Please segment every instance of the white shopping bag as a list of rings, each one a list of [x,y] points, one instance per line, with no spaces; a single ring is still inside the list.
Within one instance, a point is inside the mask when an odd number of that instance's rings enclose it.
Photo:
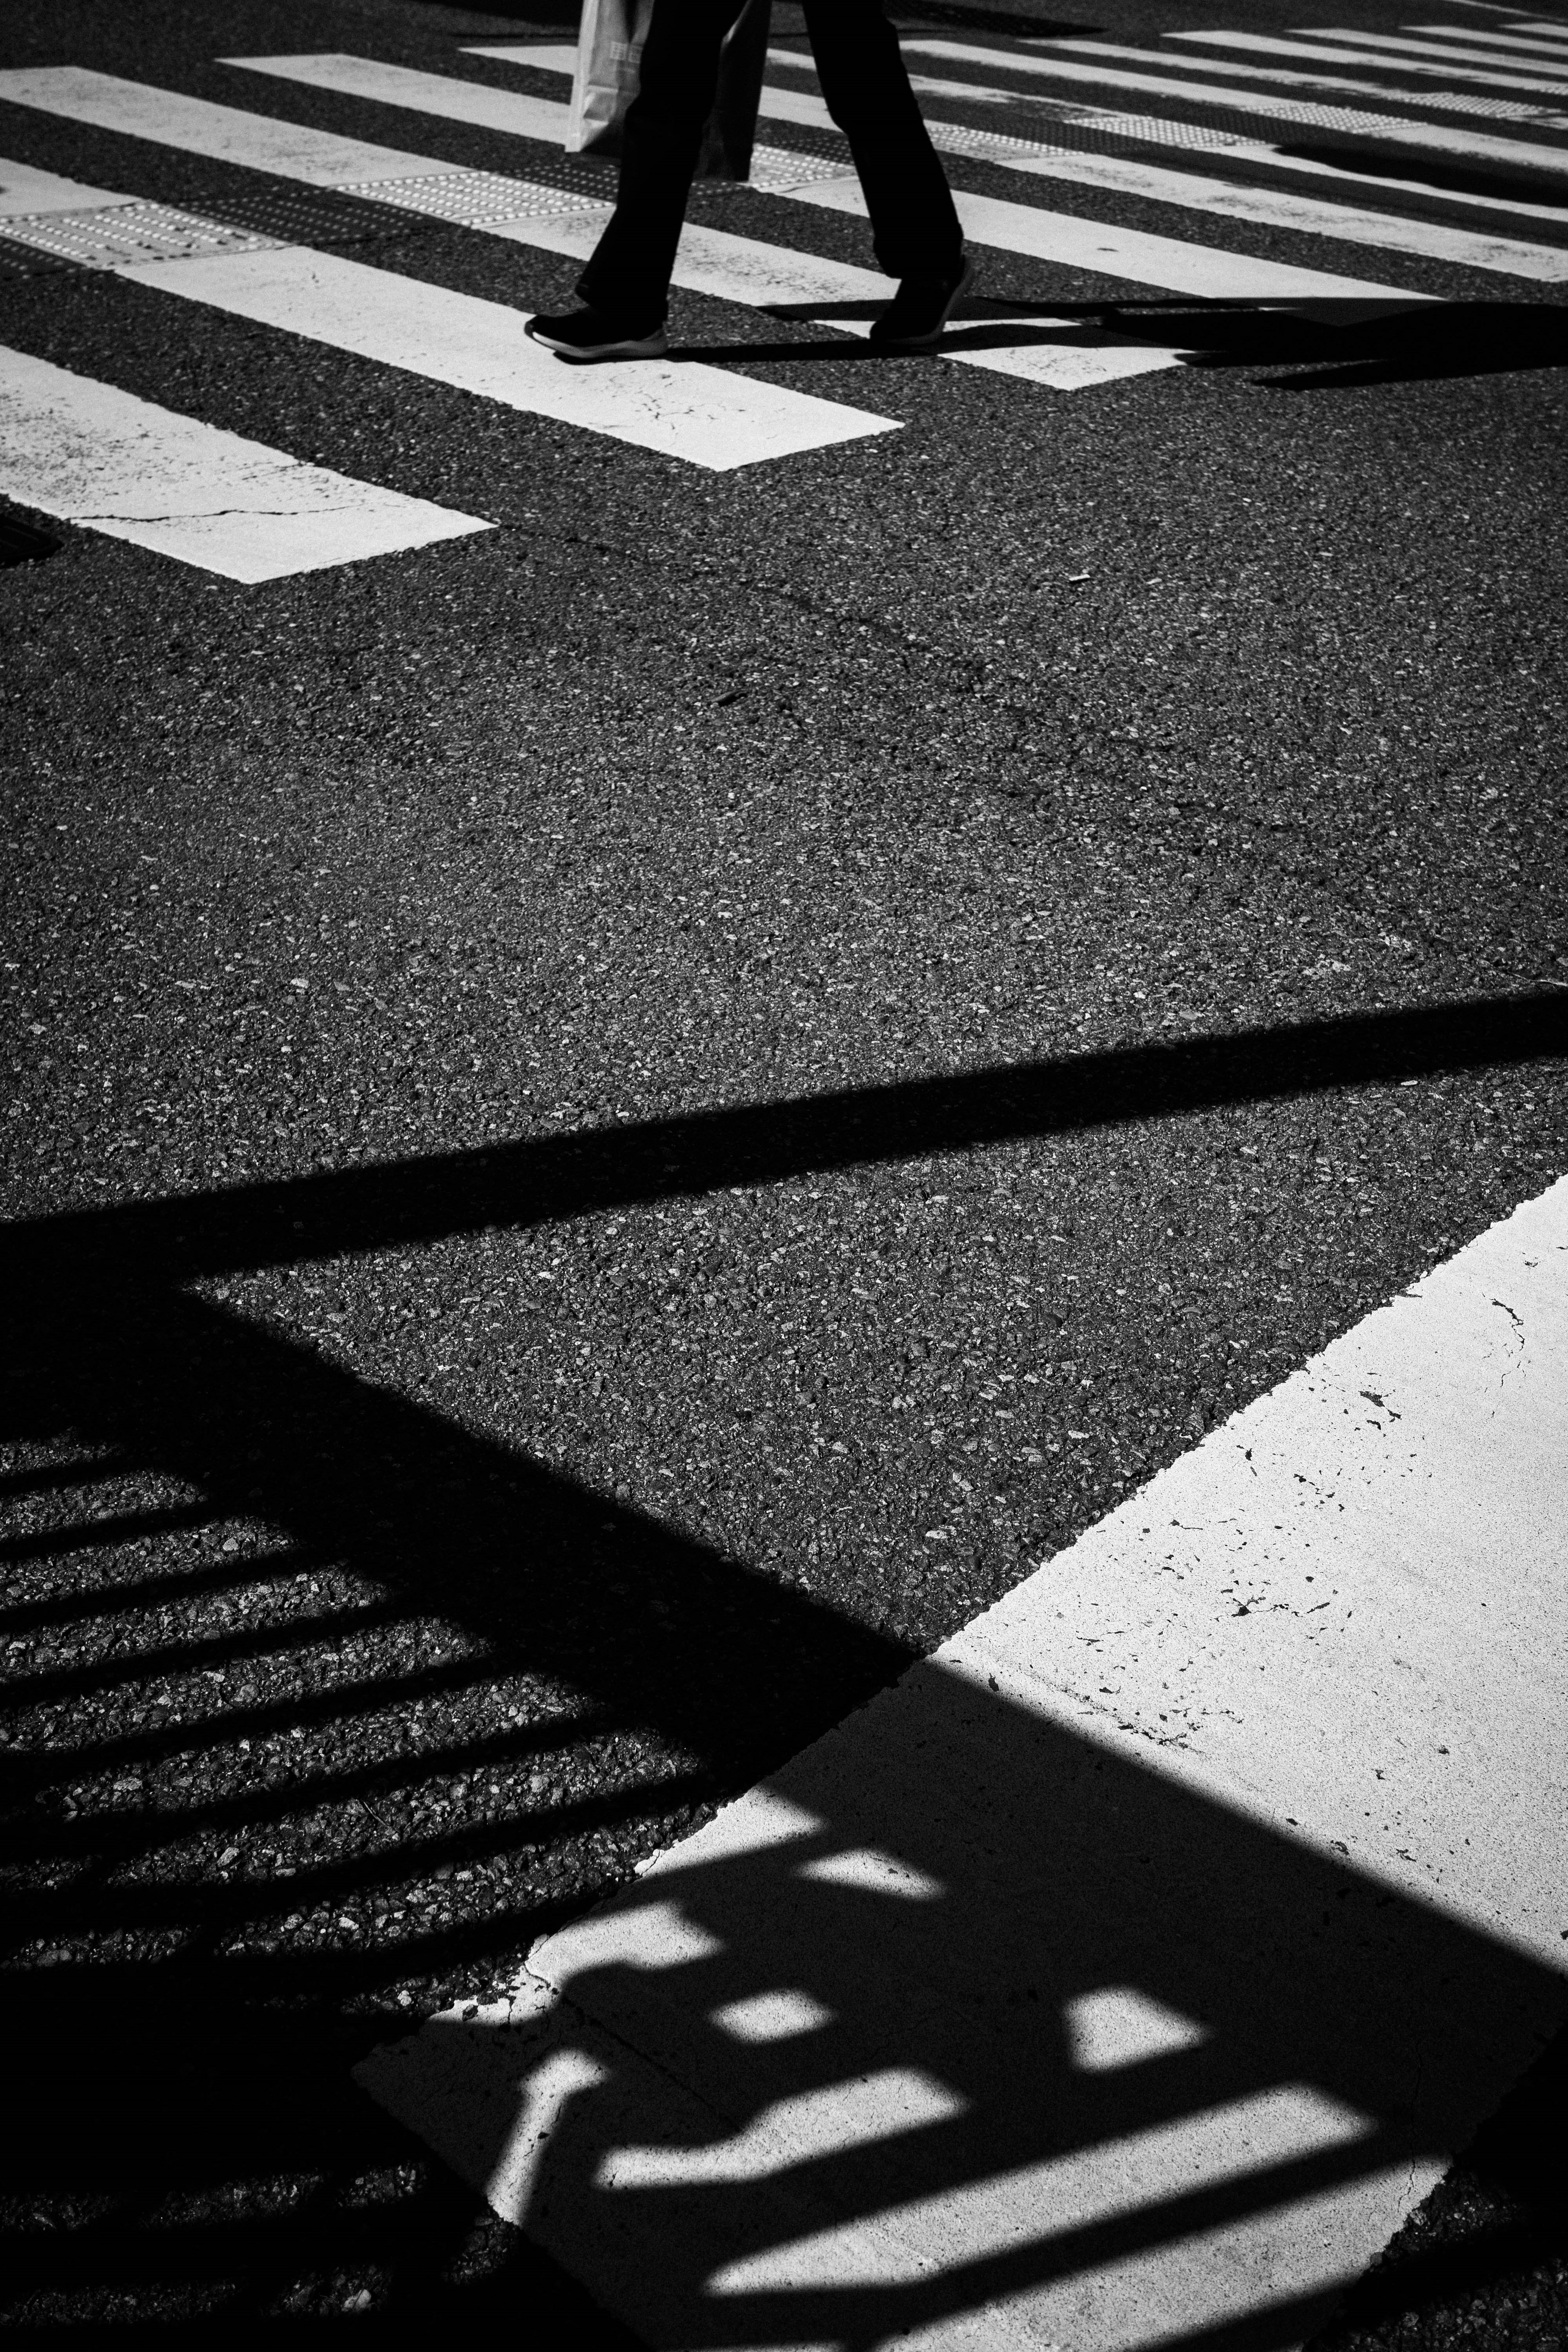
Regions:
[[[565,145],[569,152],[618,153],[625,114],[637,90],[640,55],[651,18],[653,0],[584,0]],[[697,172],[700,178],[748,179],[767,44],[771,0],[745,0],[723,43],[715,102],[705,133]]]
[[[653,0],[584,0],[580,27],[577,58],[565,144],[568,152],[612,153],[619,150],[621,127],[626,109],[637,93],[639,58],[652,11]]]

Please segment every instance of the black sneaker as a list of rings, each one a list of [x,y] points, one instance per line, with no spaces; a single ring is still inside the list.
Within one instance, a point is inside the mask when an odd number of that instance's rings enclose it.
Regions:
[[[669,349],[663,322],[642,331],[628,331],[624,321],[616,320],[588,305],[569,313],[552,316],[535,315],[527,321],[526,332],[564,360],[580,362],[618,359],[652,359],[665,356]]]
[[[934,351],[955,307],[972,287],[975,274],[973,263],[962,257],[956,272],[939,275],[911,275],[904,278],[886,312],[871,326],[869,342],[879,351],[896,352],[920,352]]]

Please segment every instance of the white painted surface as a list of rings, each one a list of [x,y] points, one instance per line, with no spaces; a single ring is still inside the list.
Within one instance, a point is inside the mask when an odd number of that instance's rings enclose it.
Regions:
[[[431,170],[428,160],[373,143],[318,131],[83,68],[68,66],[0,70],[0,100],[215,160],[238,164],[318,186],[409,176]]]
[[[1462,26],[1420,25],[1405,28],[1411,33],[1448,40],[1487,45],[1492,51],[1523,52],[1533,57],[1561,55],[1568,46],[1568,26],[1517,21],[1509,34],[1504,34],[1466,24]]]
[[[1413,305],[1426,299],[1380,283],[1244,255],[1026,205],[955,191],[954,198],[966,236],[982,245],[1202,299],[1235,300],[1287,306],[1299,310],[1321,306],[1325,318],[1367,317]],[[798,190],[795,201],[850,213],[865,211],[858,181],[847,179],[814,183]]]
[[[1397,64],[1410,55],[1457,66],[1468,63],[1520,73],[1568,68],[1568,57],[1531,43],[1504,44],[1489,33],[1456,28],[1445,38],[1415,37],[1420,27],[1397,35],[1374,34],[1350,27],[1339,27],[1299,36],[1315,41],[1329,39],[1352,45],[1358,51],[1389,51]],[[1459,79],[1475,79],[1460,73]]]
[[[1568,248],[1298,195],[1293,191],[1238,184],[1184,170],[1174,170],[1129,158],[1044,149],[1027,153],[996,152],[987,159],[1003,168],[1079,185],[1100,187],[1223,217],[1282,228],[1541,282],[1568,280]]]
[[[1304,63],[1375,65],[1381,63],[1418,75],[1520,92],[1568,96],[1568,82],[1496,69],[1501,61],[1480,59],[1474,69],[1467,69],[1465,51],[1452,52],[1440,63],[1426,62],[1435,55],[1443,55],[1429,45],[1367,35],[1359,46],[1331,45],[1321,37],[1285,39],[1241,32],[1174,30],[1167,36],[1170,39],[1300,60]],[[1413,103],[1430,102],[1430,93],[1403,93],[1373,84],[1332,84],[1393,99],[1405,97]],[[1375,48],[1399,52],[1386,59],[1369,52]]]
[[[1568,151],[1549,145],[1348,108],[1318,106],[1250,89],[1201,81],[1185,81],[1110,65],[1087,64],[1073,57],[1045,56],[1034,50],[1000,52],[947,39],[906,37],[901,45],[907,52],[948,57],[959,61],[1008,68],[1057,80],[1136,90],[1156,97],[1209,103],[1313,128],[1373,134],[1387,142],[1563,173],[1568,173]]]
[[[897,429],[898,422],[759,380],[688,362],[660,362],[582,368],[566,365],[525,335],[526,313],[338,256],[281,247],[126,265],[123,273],[177,295],[393,365],[517,409],[594,431],[714,470],[726,470]],[[85,104],[95,121],[189,152],[211,153],[219,141],[228,160],[324,184],[349,181],[331,135],[311,133],[312,147],[298,155],[288,142],[275,150],[272,122],[222,108],[220,123],[187,119],[174,96],[94,73],[85,96],[73,68],[0,76],[0,98],[26,89],[21,101],[79,119]],[[400,153],[396,162],[416,180],[430,176],[430,160]],[[360,142],[343,142],[357,170],[366,152]]]
[[[676,282],[693,290],[751,307],[887,302],[891,288],[882,274],[688,223],[678,254]],[[1082,390],[1182,364],[1186,352],[1163,341],[1112,335],[1073,320],[1031,319],[1019,322],[1018,341],[997,347],[1010,322],[997,318],[952,338],[941,355],[956,362],[1062,392]],[[330,88],[374,94],[428,113],[471,121],[464,93],[477,87],[445,77],[373,67],[366,61],[333,55],[321,58],[231,60]],[[584,209],[570,215],[479,221],[468,224],[531,246],[586,260],[609,214]],[[563,45],[510,44],[477,52],[528,63],[537,69],[569,75],[576,53]],[[868,334],[868,320],[826,322],[850,334]],[[558,106],[553,119],[556,134],[563,141],[568,110]],[[801,100],[828,119],[819,99]],[[508,95],[482,89],[484,100]],[[496,116],[490,127],[512,128]],[[804,196],[805,188],[774,192]],[[427,172],[443,168],[426,160]]]
[[[23,353],[0,349],[0,491],[18,503],[238,582],[253,583],[418,547],[493,528],[488,522],[334,472]]]
[[[1267,2320],[1273,2344],[1302,2340],[1568,2011],[1561,1841],[1568,1774],[1568,1181],[1490,1232],[1244,1411],[858,1715],[648,1867],[584,1927],[538,1943],[512,1995],[465,2023],[454,2011],[369,2060],[360,2078],[658,2348],[901,2340],[946,2352],[1132,2352]],[[792,2030],[750,2041],[724,2021],[754,2014]]]
[[[836,332],[868,337],[874,314],[887,306],[891,283],[879,272],[687,223],[678,250],[674,281],[684,288],[749,307],[787,309],[809,316],[851,303],[864,310],[864,317],[826,316],[821,322]],[[940,355],[943,360],[1022,379],[1058,391],[1081,390],[1180,364],[1190,353],[1166,342],[1110,334],[1069,319],[998,317],[950,328]],[[518,242],[587,260],[608,217],[607,208],[567,215],[479,225]]]
[[[1501,121],[1557,125],[1560,117],[1551,109],[1518,100],[1425,89],[1403,89],[1377,83],[1354,80],[1340,75],[1243,64],[1233,59],[1188,58],[1184,55],[1073,37],[1055,45],[1076,55],[1101,56],[1185,70],[1222,70],[1234,80],[1262,81],[1283,87],[1331,90],[1420,109],[1491,117]]]
[[[107,205],[124,201],[110,193],[12,160],[0,158],[0,218],[7,219],[24,215],[99,205]]]
[[[132,266],[124,275],[242,317],[409,372],[514,409],[598,433],[712,470],[726,470],[896,429],[893,421],[721,370],[668,361],[592,367],[567,366],[525,335],[525,315],[513,308],[382,271],[345,257],[295,248]]]
[[[1180,239],[1163,238],[989,199],[959,197],[966,232],[980,243],[1084,268],[1101,267],[1105,273],[1172,290],[1217,299],[1394,305],[1419,299],[1379,283],[1230,254]],[[1189,176],[1103,159],[1064,157],[1022,161],[1016,168],[1146,194],[1173,194]],[[779,194],[824,207],[865,215],[858,180],[847,173],[835,179],[817,178]],[[489,48],[482,54],[507,55],[547,71],[570,72],[574,53],[558,45],[509,45],[505,51]],[[1211,209],[1220,209],[1219,196],[1237,195],[1233,217],[1264,219],[1279,226],[1278,215],[1243,209],[1254,191],[1230,191],[1224,183],[1198,181],[1198,190],[1216,192]],[[772,112],[774,100],[809,103],[828,119],[821,100],[811,93],[781,92],[763,87],[763,113]],[[591,250],[573,226],[562,228],[561,251]],[[755,299],[723,284],[711,273],[700,290],[727,293],[728,299]],[[1171,365],[1178,353],[1152,347],[1143,365]],[[1281,194],[1279,205],[1326,215],[1333,207],[1316,207]],[[1551,248],[1541,248],[1540,274],[1545,275],[1560,258]],[[1034,373],[1028,353],[1022,352],[1010,373]],[[869,271],[863,276],[885,295],[887,282]],[[1142,372],[1130,358],[1115,373]],[[757,271],[759,262],[749,260],[742,266],[748,274]],[[807,257],[796,257],[786,267],[805,266]],[[992,364],[992,360],[974,354],[973,364]],[[693,243],[689,249],[694,263],[700,247]],[[766,299],[796,299],[782,292]],[[1010,163],[1014,159],[999,154],[991,160]],[[759,246],[759,257],[777,250]],[[1081,159],[1082,173],[1068,167]],[[1100,257],[1093,262],[1082,258],[1089,251]],[[858,299],[847,290],[838,299]],[[1520,247],[1526,257],[1536,249]]]
[[[415,69],[345,53],[304,54],[230,58],[219,60],[226,65],[342,94],[424,111],[473,125],[533,139],[558,147],[563,146],[567,109],[547,100],[462,79]]]

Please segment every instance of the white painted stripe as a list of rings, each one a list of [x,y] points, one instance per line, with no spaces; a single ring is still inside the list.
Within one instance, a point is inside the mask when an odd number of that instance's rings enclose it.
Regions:
[[[342,94],[415,110],[476,126],[541,141],[559,148],[564,146],[566,107],[525,93],[395,65],[346,53],[310,53],[223,58],[218,62]]]
[[[0,349],[0,491],[18,503],[238,582],[253,583],[419,547],[494,528],[485,521],[337,473],[18,352]]]
[[[511,408],[591,431],[713,470],[726,470],[895,430],[894,421],[718,369],[672,362],[640,362],[631,366],[571,367],[526,337],[525,314],[510,307],[393,275],[339,256],[290,249],[135,265],[122,274],[247,319],[401,369]]]
[[[1568,281],[1568,247],[1552,247],[1295,194],[1289,191],[1248,185],[1122,158],[1042,149],[1030,154],[994,153],[987,159],[1007,170],[1129,194],[1197,211],[1542,282]]]
[[[724,370],[672,361],[582,369],[564,364],[525,335],[525,312],[338,257],[290,247],[133,263],[123,272],[173,292],[537,415],[721,471],[899,429],[897,421]],[[253,146],[272,156],[274,124],[231,109],[212,109],[219,123],[184,113],[168,94],[73,68],[0,74],[0,95],[79,121],[84,106],[97,123],[184,149],[210,152],[206,141],[222,141],[228,161],[249,163]],[[344,182],[327,134],[310,134],[317,143],[291,176]],[[426,173],[424,159],[405,157],[416,177]]]
[[[612,370],[572,370],[527,341],[505,366],[485,365],[472,381],[439,370],[430,339],[392,331],[379,305],[374,355],[417,352],[417,371],[476,389],[506,381],[511,404],[714,467],[739,465],[894,428],[894,421],[736,375],[682,362]],[[309,150],[298,151],[287,125],[200,101],[158,103],[163,94],[95,73],[86,87],[75,69],[59,86],[37,73],[12,93],[38,105],[58,95],[63,112],[85,106],[98,123],[228,161],[420,209],[428,188],[434,208],[468,226],[544,250],[586,258],[606,215],[550,188],[518,181],[514,212],[505,216],[499,175],[484,175],[489,213],[464,220],[447,184],[460,176],[436,160],[342,142],[354,170],[379,153],[407,168],[399,179],[374,169],[358,184],[346,179],[331,133],[311,132]],[[1072,392],[1180,364],[1186,352],[1164,341],[1113,334],[1074,320],[1028,319],[1009,348],[991,347],[1008,322],[991,320],[942,354],[964,365]],[[676,273],[683,286],[754,307],[887,300],[889,282],[879,275],[719,232],[687,228]],[[392,68],[397,103],[427,111],[466,105],[467,83]],[[337,89],[339,68],[363,62],[335,55],[304,61],[313,86]],[[327,341],[328,313],[315,301],[288,323]],[[122,268],[139,256],[99,249],[76,257]],[[480,305],[491,317],[480,338],[492,338],[498,318],[520,326],[520,316],[502,306]],[[292,79],[295,59],[268,59],[264,69]],[[418,289],[406,303],[413,327],[426,305]],[[234,302],[248,300],[249,278],[230,287]],[[868,321],[836,323],[851,334],[868,332]],[[375,279],[404,288],[410,283],[376,271]],[[563,136],[567,109],[555,109]],[[216,300],[211,278],[202,299]],[[195,280],[172,289],[194,294]]]
[[[1168,118],[1086,108],[1064,110],[1077,127],[1101,131],[1131,142],[1159,145],[1261,163],[1279,171],[1326,178],[1337,184],[1419,193],[1423,198],[1468,209],[1494,210],[1568,225],[1568,207],[1454,190],[1404,175],[1394,177],[1371,171],[1359,171],[1290,153],[1276,145]],[[987,160],[1009,165],[1016,160],[1008,149],[1066,157],[1082,151],[1052,145],[1048,136],[1033,141],[1010,140],[985,150]],[[910,77],[924,89],[972,89],[968,84],[940,84],[921,77]],[[771,51],[770,56],[805,67],[810,61],[795,52]],[[1521,253],[1553,256],[1555,248],[1523,246]],[[949,127],[933,121],[927,124],[939,142]],[[1524,267],[1517,274],[1536,276],[1535,267]],[[1492,266],[1478,257],[1473,266]]]
[[[0,219],[119,203],[122,200],[110,193],[15,161],[0,158]]]
[[[999,140],[995,145],[975,150],[994,164],[1027,174],[1114,191],[1219,215],[1543,282],[1568,280],[1568,249],[1296,195],[1289,191],[1252,186],[1065,146]],[[1215,134],[1214,150],[1271,164],[1279,159],[1272,148]],[[1568,209],[1542,207],[1547,215],[1568,224]],[[1119,131],[1132,118],[1104,118],[1104,127]],[[1338,178],[1330,167],[1307,162],[1301,168]],[[941,145],[942,125],[931,125]]]
[[[1555,110],[1521,101],[1431,89],[1405,89],[1384,84],[1355,80],[1341,75],[1244,64],[1235,60],[1190,58],[1180,53],[1155,51],[1075,37],[1059,42],[1061,48],[1084,56],[1104,55],[1192,71],[1223,70],[1231,80],[1261,81],[1282,87],[1339,91],[1427,111],[1451,112],[1526,124],[1560,127],[1563,119]]]
[[[1543,26],[1528,26],[1516,25],[1512,32],[1504,34],[1469,25],[1458,26],[1419,25],[1405,28],[1407,32],[1431,38],[1487,46],[1489,51],[1521,52],[1534,59],[1551,57],[1561,58],[1568,48],[1568,27],[1547,28]]]
[[[1310,105],[1261,91],[1205,82],[1192,82],[1031,52],[1000,52],[946,39],[905,37],[901,45],[907,51],[982,65],[999,66],[1053,79],[1138,90],[1155,96],[1212,104],[1313,128],[1375,137],[1381,142],[1506,163],[1517,168],[1568,173],[1568,149],[1431,123],[1415,124],[1404,119],[1350,108]]]
[[[1376,282],[1241,256],[1177,239],[1164,238],[986,198],[960,196],[958,202],[967,234],[982,244],[1206,299],[1354,305],[1357,316],[1421,299]],[[819,177],[780,194],[831,210],[865,213],[858,181],[847,174],[842,178]],[[575,53],[563,47],[521,43],[484,52],[525,60],[542,71],[569,72]],[[778,96],[816,108],[826,120],[826,106],[815,93],[775,92],[764,87],[762,110],[768,114]],[[435,107],[444,99],[443,77],[426,77],[422,103]],[[1048,176],[1073,177],[1066,170]]]
[[[1226,184],[1152,167],[1042,149],[1030,157],[997,152],[988,159],[1026,173],[1139,194],[1265,226],[1280,226],[1543,282],[1557,282],[1568,272],[1568,260],[1554,248],[1297,198],[1285,192],[1227,189]],[[473,88],[447,77],[366,66],[365,61],[335,56],[304,60],[311,70],[298,77],[318,86],[364,95],[372,79],[383,100],[467,121],[465,91]],[[967,352],[966,362],[1068,389],[1093,381],[1082,347],[1053,373],[1051,354],[1037,344],[1016,354]],[[731,299],[781,302],[806,299],[784,292],[759,295],[740,291],[740,284],[766,282],[765,255],[780,250],[758,245],[738,269],[736,285],[721,285],[710,267],[699,269],[697,247],[692,242],[683,247],[678,282]],[[536,70],[569,77],[574,68],[576,51],[563,44],[497,44],[469,52],[529,65]],[[1131,348],[1101,344],[1099,364],[1108,379],[1175,362],[1178,354],[1169,346],[1147,345],[1142,363],[1134,363]],[[763,113],[776,114],[778,101],[786,101],[790,118],[831,121],[818,95],[763,89]],[[548,125],[558,140],[564,138],[569,109],[556,105]],[[291,75],[296,60],[268,59],[262,69]],[[505,234],[541,244],[552,241],[515,225]],[[553,250],[575,253],[585,250],[580,238],[551,244]],[[847,287],[830,299],[859,299],[861,289]],[[810,62],[790,51],[769,53],[804,66]],[[547,109],[548,101],[530,100],[531,110]]]
[[[900,2339],[942,2352],[1143,2352],[1212,2332],[1299,2344],[1417,2201],[1568,2011],[1560,1829],[1568,1791],[1568,1183],[1559,1184],[1373,1315],[1204,1442],[858,1714],[660,1858],[595,1914],[534,1946],[510,1996],[467,2019],[455,2008],[358,2070],[371,2091],[661,2352]],[[759,2041],[731,2021],[784,2005],[791,2030]]]
[[[1339,27],[1302,34],[1300,37],[1352,44],[1359,50],[1385,50],[1395,53],[1395,62],[1402,65],[1406,55],[1444,63],[1464,62],[1518,73],[1543,71],[1552,67],[1568,69],[1568,56],[1521,45],[1527,53],[1521,55],[1494,47],[1476,47],[1477,42],[1492,42],[1494,36],[1466,31],[1462,37],[1457,30],[1449,40],[1415,37],[1418,27],[1406,34],[1393,36],[1367,33],[1355,28]],[[1563,86],[1560,81],[1538,86],[1559,89]],[[1458,79],[1472,79],[1478,77],[1460,74]]]
[[[1226,30],[1204,33],[1184,30],[1169,33],[1168,39],[1326,64],[1379,65],[1449,82],[1458,81],[1509,90],[1568,96],[1568,82],[1495,70],[1501,60],[1483,59],[1473,70],[1465,65],[1464,51],[1439,64],[1426,61],[1435,53],[1419,43],[1363,37],[1367,48],[1400,50],[1396,57],[1364,56],[1358,47],[1331,45],[1325,37],[1288,39]],[[1390,100],[1417,104],[1436,103],[1430,93],[1405,92],[1377,85],[1329,83],[1321,86],[1360,88]],[[1300,79],[1294,76],[1269,76],[1281,80]]]
[[[682,232],[675,272],[676,283],[720,299],[764,310],[790,309],[849,336],[868,336],[873,314],[887,306],[889,281],[879,273],[688,222]],[[1179,365],[1193,355],[1190,347],[1106,331],[1074,319],[997,316],[950,328],[940,355],[945,360],[1064,392],[1078,391]],[[596,213],[495,224],[493,233],[585,260],[609,215],[606,206]],[[861,306],[868,315],[858,319],[821,315],[846,302]]]
[[[1279,87],[1337,91],[1427,111],[1451,112],[1525,124],[1559,128],[1562,118],[1554,110],[1521,101],[1430,89],[1410,90],[1332,74],[1298,71],[1283,68],[1246,65],[1235,60],[1191,58],[1181,54],[1073,37],[1057,45],[1079,57],[1105,56],[1188,71],[1223,70],[1231,81],[1267,82]]]
[[[76,121],[321,187],[409,176],[430,169],[429,161],[386,147],[245,111],[84,68],[68,66],[0,70],[0,99]]]
[[[1346,320],[1405,308],[1426,299],[1378,283],[1252,257],[1003,200],[955,191],[954,198],[966,235],[976,242],[1067,267],[1202,299],[1271,303]],[[841,212],[865,212],[858,180],[847,179],[813,183],[798,190],[796,200]]]

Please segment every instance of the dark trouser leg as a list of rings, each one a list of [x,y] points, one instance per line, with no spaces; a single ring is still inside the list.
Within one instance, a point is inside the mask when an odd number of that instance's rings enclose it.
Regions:
[[[882,269],[894,278],[956,272],[963,247],[962,232],[947,182],[916,103],[894,31],[882,12],[881,0],[805,0],[805,20],[826,105],[849,143],[869,210],[876,257]]]
[[[641,58],[638,94],[626,114],[616,210],[576,286],[582,299],[637,331],[661,322],[690,186],[715,95],[721,42],[740,6],[740,0],[657,0]]]

